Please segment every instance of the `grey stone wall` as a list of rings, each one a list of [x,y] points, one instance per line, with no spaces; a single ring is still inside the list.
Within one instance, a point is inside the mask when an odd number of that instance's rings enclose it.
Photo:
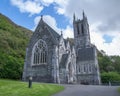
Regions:
[[[83,83],[88,84],[100,84],[101,81],[100,80],[99,67],[97,59],[96,47],[95,46],[91,47],[92,49],[91,53],[90,50],[87,48],[86,50],[88,49],[88,52],[86,51],[87,52],[85,55],[85,53],[82,55],[82,53],[80,54],[83,56],[83,57],[80,56],[77,61],[77,77],[78,83],[80,83],[85,84]],[[81,52],[84,52],[83,50],[85,49],[82,50],[81,48],[82,51]]]
[[[53,51],[54,48],[54,45],[56,45],[54,41],[51,39],[54,38],[50,36],[52,35],[50,34],[48,29],[43,27],[43,28],[41,27],[36,29],[38,30],[32,34],[34,35],[32,36],[26,52],[27,55],[26,55],[24,67],[23,78],[23,80],[28,80],[28,77],[31,76],[33,77],[33,81],[46,82],[54,82],[54,79],[52,75],[53,66],[52,65],[52,56],[54,52],[53,53],[54,49]],[[34,46],[39,39],[40,41],[40,39],[44,40],[46,42],[48,49],[47,64],[35,65],[34,67],[32,64],[32,59],[33,59],[32,55],[32,51]]]

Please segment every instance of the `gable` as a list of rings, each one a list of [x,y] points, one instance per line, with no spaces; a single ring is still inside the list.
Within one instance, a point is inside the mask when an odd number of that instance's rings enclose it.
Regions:
[[[60,35],[54,30],[46,23],[44,22],[42,18],[41,19],[37,27],[36,28],[35,33],[41,33],[41,30],[46,31],[47,31],[47,34],[45,35],[51,36],[52,41],[57,44],[58,42],[59,37],[60,39]]]
[[[32,36],[30,41],[29,46],[34,46],[34,45],[39,39],[43,39],[45,41],[47,41],[45,42],[49,44],[47,45],[54,45],[58,44],[58,40],[60,37],[60,35],[56,32],[47,24],[41,19],[38,25],[35,30],[35,31]]]

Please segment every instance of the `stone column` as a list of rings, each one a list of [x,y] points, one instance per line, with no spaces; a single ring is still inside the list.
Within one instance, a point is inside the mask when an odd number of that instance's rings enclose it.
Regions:
[[[27,56],[28,48],[26,48],[26,54],[24,63],[24,67],[23,71],[22,80],[25,81],[26,79],[26,73],[27,67],[26,69],[27,64],[26,66],[27,62]]]
[[[57,46],[54,46],[52,57],[52,61],[53,69],[53,73],[54,83],[60,83],[59,76],[59,69],[58,56],[58,50]]]

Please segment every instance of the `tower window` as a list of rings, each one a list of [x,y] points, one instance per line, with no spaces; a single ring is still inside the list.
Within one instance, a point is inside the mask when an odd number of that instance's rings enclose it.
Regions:
[[[89,73],[93,72],[92,71],[92,66],[93,65],[89,64]]]
[[[81,72],[81,66],[79,64],[79,72]]]
[[[33,65],[35,65],[46,64],[47,60],[46,62],[47,56],[47,47],[45,41],[44,41],[40,39],[35,45],[33,48],[32,56],[33,58],[32,57],[33,61]]]
[[[84,72],[86,72],[86,66],[84,65],[83,64],[84,68]]]
[[[78,34],[80,34],[79,25],[78,23],[77,25],[77,30]]]
[[[83,36],[84,34],[84,27],[82,23],[81,25],[81,30]]]

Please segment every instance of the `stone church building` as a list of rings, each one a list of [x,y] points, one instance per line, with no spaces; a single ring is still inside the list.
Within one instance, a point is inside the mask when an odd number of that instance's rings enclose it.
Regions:
[[[89,25],[87,19],[83,11],[83,16],[82,20],[78,19],[77,20],[74,14],[73,19],[74,39],[74,45],[69,42],[70,41],[63,38],[63,34],[60,35],[45,22],[42,17],[36,29],[31,38],[27,48],[26,49],[26,54],[24,67],[23,76],[23,80],[27,81],[31,75],[33,81],[40,82],[59,83],[63,83],[70,84],[68,83],[88,84],[100,84],[101,81],[100,80],[99,67],[97,57],[97,50],[95,46],[96,45],[91,44],[90,39]]]

